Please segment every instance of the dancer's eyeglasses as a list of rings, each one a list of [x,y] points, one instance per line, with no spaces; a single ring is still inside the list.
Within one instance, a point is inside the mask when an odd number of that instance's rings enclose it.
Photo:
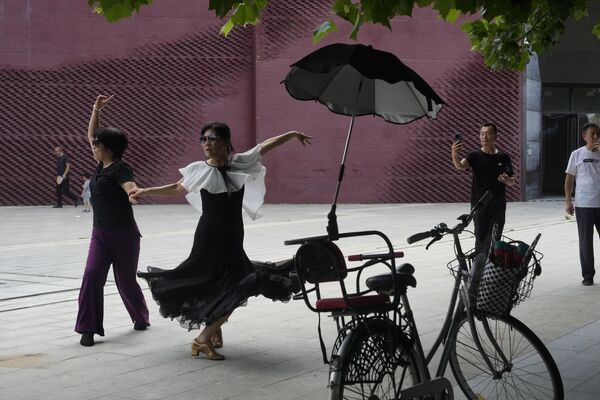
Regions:
[[[216,136],[210,135],[212,136],[208,136],[204,135],[199,138],[199,142],[202,144],[204,144],[208,142],[213,143],[214,143],[221,139],[220,138]]]

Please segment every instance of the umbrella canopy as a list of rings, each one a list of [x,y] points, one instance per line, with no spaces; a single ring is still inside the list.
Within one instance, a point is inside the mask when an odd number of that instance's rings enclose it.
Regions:
[[[355,116],[378,114],[387,121],[398,124],[405,124],[424,116],[435,118],[445,103],[420,76],[400,61],[395,55],[360,44],[332,44],[317,50],[293,64],[291,69],[283,82],[291,96],[300,100],[317,100],[336,113]]]

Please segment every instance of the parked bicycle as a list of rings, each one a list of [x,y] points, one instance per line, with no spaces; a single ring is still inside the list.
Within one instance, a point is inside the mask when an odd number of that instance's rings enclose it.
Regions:
[[[489,195],[482,198],[469,213],[458,217],[459,223],[452,228],[442,223],[430,230],[409,237],[409,243],[431,238],[427,248],[447,235],[452,235],[456,258],[447,265],[454,275],[454,284],[445,320],[438,336],[429,352],[425,355],[407,294],[408,287],[415,287],[414,268],[410,263],[396,266],[395,259],[403,255],[395,252],[388,237],[379,231],[340,233],[340,239],[364,236],[377,236],[383,240],[387,249],[385,253],[348,256],[349,261],[365,261],[359,267],[349,268],[339,248],[325,236],[289,240],[286,244],[301,244],[295,256],[296,269],[302,285],[302,298],[311,310],[319,313],[319,334],[324,361],[329,362],[320,331],[320,313],[331,313],[338,327],[338,335],[331,353],[329,384],[330,399],[408,400],[453,399],[452,387],[444,376],[448,363],[459,386],[469,399],[545,399],[562,400],[564,396],[560,373],[551,355],[540,339],[524,324],[510,314],[510,310],[529,295],[535,278],[541,271],[540,260],[543,255],[534,249],[541,235],[536,237],[524,255],[521,267],[525,274],[512,280],[514,286],[505,310],[501,313],[493,314],[478,309],[479,285],[473,283],[473,278],[490,264],[486,255],[479,255],[472,261],[472,252],[463,252],[459,236],[489,199]],[[341,297],[323,298],[322,283],[338,282]],[[363,278],[363,271],[375,265],[385,266],[390,273]],[[440,348],[441,355],[435,374],[431,375],[429,365]],[[356,275],[353,287],[347,286],[345,282],[350,273]]]

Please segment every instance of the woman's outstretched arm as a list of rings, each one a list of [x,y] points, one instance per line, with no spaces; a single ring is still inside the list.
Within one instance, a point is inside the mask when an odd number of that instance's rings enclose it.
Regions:
[[[178,182],[171,184],[158,187],[143,188],[137,187],[129,192],[129,197],[133,200],[137,200],[142,197],[158,195],[161,196],[173,196],[182,195],[188,192],[182,184],[183,178],[178,181]]]
[[[295,138],[300,141],[302,145],[311,144],[310,139],[313,138],[297,131],[289,131],[289,132],[267,139],[261,143],[261,155],[263,155],[275,148],[292,139]]]

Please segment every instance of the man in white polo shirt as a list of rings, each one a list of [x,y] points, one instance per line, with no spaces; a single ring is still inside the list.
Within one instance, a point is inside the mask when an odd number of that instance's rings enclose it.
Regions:
[[[575,212],[577,222],[579,241],[580,259],[583,279],[582,285],[593,285],[593,278],[595,273],[593,243],[594,227],[600,236],[600,128],[597,124],[589,123],[584,125],[582,135],[586,145],[576,150],[571,153],[566,171],[565,185],[564,185],[566,201],[565,208],[567,214],[571,215]],[[575,208],[571,197],[575,181],[576,182],[575,195]]]

